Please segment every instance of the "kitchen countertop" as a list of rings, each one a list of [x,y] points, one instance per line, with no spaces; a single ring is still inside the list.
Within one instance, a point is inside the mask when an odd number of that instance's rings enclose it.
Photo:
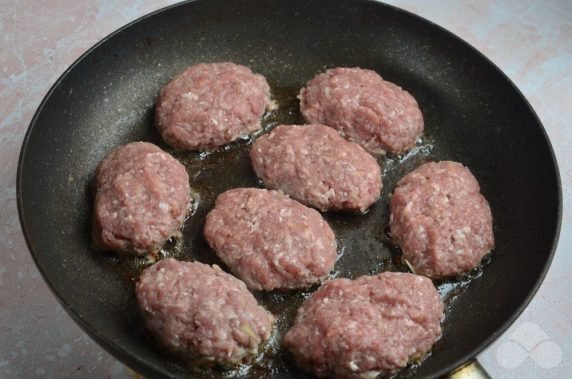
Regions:
[[[99,347],[72,321],[53,296],[37,270],[27,249],[18,220],[15,187],[18,155],[26,130],[35,110],[52,84],[81,54],[112,31],[145,14],[173,3],[167,0],[87,0],[83,1],[69,0],[1,0],[0,5],[0,210],[0,378],[67,377],[123,378],[132,375],[123,365]],[[565,0],[435,0],[392,0],[386,2],[417,14],[438,24],[458,35],[486,55],[512,79],[535,109],[552,142],[560,168],[563,188],[564,209],[559,247],[545,281],[527,309],[505,334],[477,357],[493,378],[513,377],[524,378],[552,377],[570,377],[572,370],[572,323],[572,215],[572,129],[570,125],[572,118],[572,2]]]

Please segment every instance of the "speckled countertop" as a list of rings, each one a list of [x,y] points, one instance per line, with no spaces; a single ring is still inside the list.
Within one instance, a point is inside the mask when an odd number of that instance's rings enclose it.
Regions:
[[[17,216],[15,181],[18,155],[24,135],[34,112],[48,89],[70,64],[92,45],[119,27],[147,13],[174,2],[167,0],[84,0],[1,0],[0,5],[0,328],[0,378],[65,377],[121,378],[131,376],[126,368],[97,345],[75,324],[56,301],[37,270],[26,247]],[[564,200],[563,222],[559,246],[547,277],[533,301],[513,326],[477,358],[494,378],[572,377],[572,299],[572,191],[572,9],[570,0],[434,0],[392,0],[387,2],[427,18],[465,39],[496,63],[517,85],[533,106],[543,123],[552,142],[561,171]]]

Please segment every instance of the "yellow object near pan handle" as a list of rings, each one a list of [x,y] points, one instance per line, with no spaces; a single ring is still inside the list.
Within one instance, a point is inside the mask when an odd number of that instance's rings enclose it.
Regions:
[[[491,379],[490,375],[489,375],[476,359],[472,359],[462,366],[450,373],[444,376],[443,378],[450,379]]]

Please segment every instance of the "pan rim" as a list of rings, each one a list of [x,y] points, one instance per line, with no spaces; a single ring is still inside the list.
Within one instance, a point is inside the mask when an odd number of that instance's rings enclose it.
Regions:
[[[116,358],[129,367],[145,367],[146,373],[168,377],[172,376],[172,372],[154,365],[150,365],[138,356],[131,355],[127,349],[106,337],[99,331],[92,327],[72,305],[67,303],[55,289],[54,285],[39,263],[33,239],[28,230],[24,209],[26,201],[23,197],[23,167],[28,155],[28,146],[38,120],[45,106],[59,86],[78,65],[102,45],[134,25],[175,8],[184,7],[196,2],[204,2],[208,0],[187,0],[166,6],[142,16],[124,25],[107,35],[78,57],[58,78],[44,96],[33,116],[25,134],[20,151],[17,167],[16,189],[18,214],[22,231],[26,244],[35,264],[49,288],[58,301],[74,321],[97,343]],[[563,208],[562,187],[560,172],[554,149],[543,124],[528,100],[507,74],[477,48],[449,30],[425,18],[414,13],[380,1],[372,0],[345,0],[348,4],[353,3],[367,4],[368,6],[388,9],[394,12],[402,13],[425,24],[431,28],[437,29],[451,39],[467,48],[475,54],[494,70],[510,87],[521,100],[533,117],[540,129],[544,143],[548,150],[552,165],[553,174],[556,181],[557,194],[557,218],[549,255],[532,288],[523,301],[515,310],[509,318],[505,320],[497,330],[469,352],[451,364],[443,367],[435,373],[436,378],[449,373],[471,359],[475,357],[501,336],[520,316],[534,298],[546,276],[557,249],[561,229]],[[286,0],[270,0],[274,1],[288,1]]]

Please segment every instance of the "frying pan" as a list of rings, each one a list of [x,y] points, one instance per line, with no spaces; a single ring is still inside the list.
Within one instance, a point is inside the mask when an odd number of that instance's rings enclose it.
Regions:
[[[305,82],[328,67],[355,66],[374,69],[386,79],[399,84],[416,97],[425,116],[426,134],[410,154],[378,158],[383,170],[384,189],[381,200],[365,215],[323,214],[336,233],[341,249],[333,276],[351,277],[391,270],[405,270],[387,236],[388,198],[399,178],[425,161],[449,159],[465,163],[477,177],[493,211],[496,247],[482,267],[459,279],[437,284],[447,306],[442,336],[425,362],[402,369],[398,377],[441,376],[474,357],[514,321],[534,295],[547,270],[556,247],[561,217],[560,179],[554,155],[542,125],[523,96],[498,68],[465,42],[432,23],[396,8],[367,0],[200,0],[174,5],[137,20],[104,39],[75,62],[52,87],[33,118],[22,147],[17,182],[19,213],[27,244],[45,280],[73,319],[97,342],[129,366],[148,377],[262,377],[293,378],[306,377],[279,347],[280,333],[258,364],[230,372],[188,368],[152,344],[138,317],[134,302],[133,282],[147,262],[139,259],[121,260],[111,254],[95,252],[89,237],[92,197],[90,185],[96,165],[113,148],[134,140],[151,141],[171,152],[186,165],[199,205],[185,225],[182,239],[168,243],[164,252],[177,258],[220,264],[202,238],[202,223],[217,194],[232,187],[260,185],[251,170],[248,158],[249,139],[211,153],[176,153],[163,144],[152,125],[155,96],[168,79],[190,65],[201,62],[231,61],[248,66],[267,77],[281,109],[264,118],[265,131],[280,123],[301,123],[296,93]],[[278,328],[282,333],[291,323],[297,308],[311,290],[255,294],[261,303],[278,316]]]

